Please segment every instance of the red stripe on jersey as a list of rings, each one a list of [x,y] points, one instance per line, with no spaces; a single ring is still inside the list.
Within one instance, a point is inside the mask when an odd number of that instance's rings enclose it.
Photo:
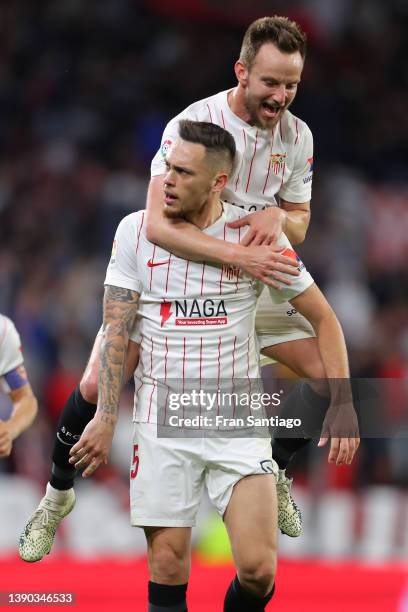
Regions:
[[[170,252],[169,256],[168,267],[166,281],[166,288],[165,290],[167,294],[168,286],[169,273],[171,262],[171,258],[172,254]]]
[[[255,157],[257,146],[258,131],[257,129],[256,136],[254,147],[254,152],[251,161],[249,173],[246,188],[246,194],[248,191],[252,170],[253,162]]]
[[[185,369],[186,351],[186,339],[184,336],[183,343],[183,355],[182,368],[183,386],[183,392],[184,394],[185,376]],[[184,409],[183,411],[183,417],[184,415]]]
[[[166,383],[167,379],[167,367],[168,347],[168,338],[166,335],[165,342],[165,347],[164,370],[165,375],[164,379],[164,383]],[[167,406],[169,393],[170,389],[168,387],[165,403],[163,424],[167,423],[166,422],[167,414]]]
[[[144,211],[142,214],[142,218],[140,226],[138,230],[137,239],[136,249],[136,253],[138,252],[140,236],[141,230],[143,226],[144,220]]]
[[[186,294],[186,290],[187,280],[189,265],[190,261],[188,260],[187,259],[185,275],[184,291],[184,295]]]
[[[200,388],[201,390],[202,382],[202,353],[203,343],[203,339],[204,338],[200,337],[200,365],[199,369],[200,373]]]
[[[222,294],[222,283],[224,268],[223,264],[221,267],[220,280],[220,286],[219,293]],[[226,239],[226,228],[227,224],[225,222],[224,227],[224,242]]]
[[[297,145],[299,137],[298,124],[298,119],[295,120],[296,136],[294,144]]]
[[[168,381],[167,380],[167,366],[168,348],[168,338],[166,335],[165,342],[166,351],[165,354],[165,362],[164,366],[165,374],[164,382]]]
[[[148,422],[150,422],[150,417],[152,404],[152,400],[153,396],[156,386],[156,381],[154,381],[153,386],[153,388],[150,396],[149,407],[148,418]]]
[[[151,336],[151,345],[150,366],[150,371],[149,376],[152,377],[153,359],[153,354],[154,346],[153,339]]]
[[[135,406],[137,411],[138,405],[138,399],[139,393],[144,383],[143,381],[142,381],[135,393]]]
[[[235,294],[238,290],[239,286],[239,276],[241,272],[239,269],[236,274],[236,285]],[[241,239],[241,227],[239,227],[238,230],[238,243],[240,243]]]
[[[152,288],[152,280],[153,270],[154,266],[151,266],[150,283],[150,291]],[[156,249],[156,245],[154,245],[153,250],[152,259],[151,257],[151,262],[154,262],[154,258]]]
[[[213,121],[211,111],[209,106],[207,103],[208,113],[209,111],[210,122],[213,123]]]
[[[242,129],[243,134],[244,138],[244,151],[241,160],[241,162],[237,178],[235,184],[235,192],[237,191],[238,185],[240,178],[244,160],[245,155],[246,143],[246,134],[244,129]]]
[[[250,341],[250,337],[248,334],[247,349],[247,377],[249,385],[249,396],[251,393],[251,382],[249,374],[249,361]],[[249,401],[249,414],[251,414],[251,410],[250,405],[251,401]]]
[[[167,412],[168,398],[170,390],[168,387],[167,391],[164,410],[164,414],[163,423],[161,424],[165,425],[166,424],[167,416]]]
[[[286,166],[286,162],[283,162],[282,177],[280,188],[282,188],[284,179],[285,172]]]
[[[263,189],[262,193],[264,194],[267,184],[270,172],[271,163],[271,159],[273,151],[274,137],[275,125],[272,132],[272,140],[270,149],[270,153],[268,167],[267,175]]]
[[[204,262],[203,265],[202,275],[201,286],[201,291],[200,295],[203,295],[203,289],[204,277],[204,273],[206,264]]]
[[[223,128],[226,129],[224,117],[223,112],[221,109],[221,113]]]
[[[234,393],[234,387],[235,369],[235,356],[236,344],[237,336],[234,336],[234,343],[232,355],[232,393]],[[233,417],[234,419],[236,406],[234,399],[234,404]]]
[[[218,367],[217,386],[217,392],[219,389],[220,378],[221,362],[221,348],[222,340],[220,335],[219,339],[218,348]],[[217,414],[219,414],[219,410],[218,397],[217,400],[217,406],[218,404]]]

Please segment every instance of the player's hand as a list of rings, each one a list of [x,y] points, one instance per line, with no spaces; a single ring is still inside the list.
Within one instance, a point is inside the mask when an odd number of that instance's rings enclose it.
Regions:
[[[328,458],[328,462],[338,465],[350,465],[360,444],[358,418],[351,401],[345,404],[331,404],[326,414],[322,427],[321,437],[318,444],[319,447],[324,447],[330,437],[330,449]]]
[[[0,421],[0,458],[6,458],[11,454],[13,438],[12,437],[11,431],[6,421]]]
[[[228,226],[236,229],[247,225],[251,226],[240,243],[244,246],[270,245],[276,242],[284,229],[287,216],[285,211],[277,206],[273,206],[263,211],[259,211],[249,214],[242,218],[232,222],[228,223]]]
[[[299,276],[298,262],[292,258],[282,255],[282,247],[261,245],[259,246],[252,246],[242,249],[236,262],[237,266],[249,274],[249,275],[278,290],[282,288],[282,284],[289,285],[291,284],[290,280],[283,275],[287,274],[293,276]]]
[[[114,424],[105,422],[98,411],[92,420],[86,426],[80,439],[71,449],[69,462],[74,465],[75,469],[83,470],[82,475],[85,478],[92,475],[98,468],[102,464],[106,464],[112,443],[115,428]]]

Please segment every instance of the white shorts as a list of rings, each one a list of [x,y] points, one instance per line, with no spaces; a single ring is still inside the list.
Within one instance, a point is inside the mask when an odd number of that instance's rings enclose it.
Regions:
[[[278,473],[278,466],[272,458],[270,438],[157,438],[157,425],[153,423],[134,423],[134,455],[130,475],[131,522],[132,526],[194,527],[196,522],[196,517],[205,484],[210,499],[222,517],[231,497],[234,485],[244,477],[253,474],[268,475]]]
[[[265,286],[257,302],[256,321],[256,329],[259,348],[260,352],[264,348],[286,342],[302,339],[315,337],[316,335],[312,326],[304,316],[297,312],[289,302],[284,302],[280,304],[276,304],[271,301],[269,290]],[[268,363],[274,363],[274,360],[268,358],[261,355],[261,366],[266,365]]]

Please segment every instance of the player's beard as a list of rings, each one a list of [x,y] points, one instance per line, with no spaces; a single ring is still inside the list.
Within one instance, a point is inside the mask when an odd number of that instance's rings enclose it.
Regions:
[[[262,112],[262,103],[267,100],[263,100],[256,98],[255,99],[247,93],[245,103],[246,109],[249,115],[250,119],[250,125],[252,125],[262,129],[271,129],[277,124],[281,117],[283,113],[288,107],[289,103],[284,106],[281,106],[276,116],[269,119],[260,117],[260,113]]]
[[[178,219],[183,217],[183,210],[180,208],[174,208],[170,206],[164,206],[163,210],[164,216],[170,219]]]

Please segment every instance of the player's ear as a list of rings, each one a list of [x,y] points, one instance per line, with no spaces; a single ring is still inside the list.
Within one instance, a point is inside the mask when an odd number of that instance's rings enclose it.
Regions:
[[[236,77],[239,83],[244,87],[246,87],[248,80],[248,70],[244,63],[241,60],[237,60],[234,67]]]
[[[221,172],[216,175],[216,176],[213,183],[213,192],[220,193],[222,192],[226,185],[228,181],[228,175],[225,173]]]

